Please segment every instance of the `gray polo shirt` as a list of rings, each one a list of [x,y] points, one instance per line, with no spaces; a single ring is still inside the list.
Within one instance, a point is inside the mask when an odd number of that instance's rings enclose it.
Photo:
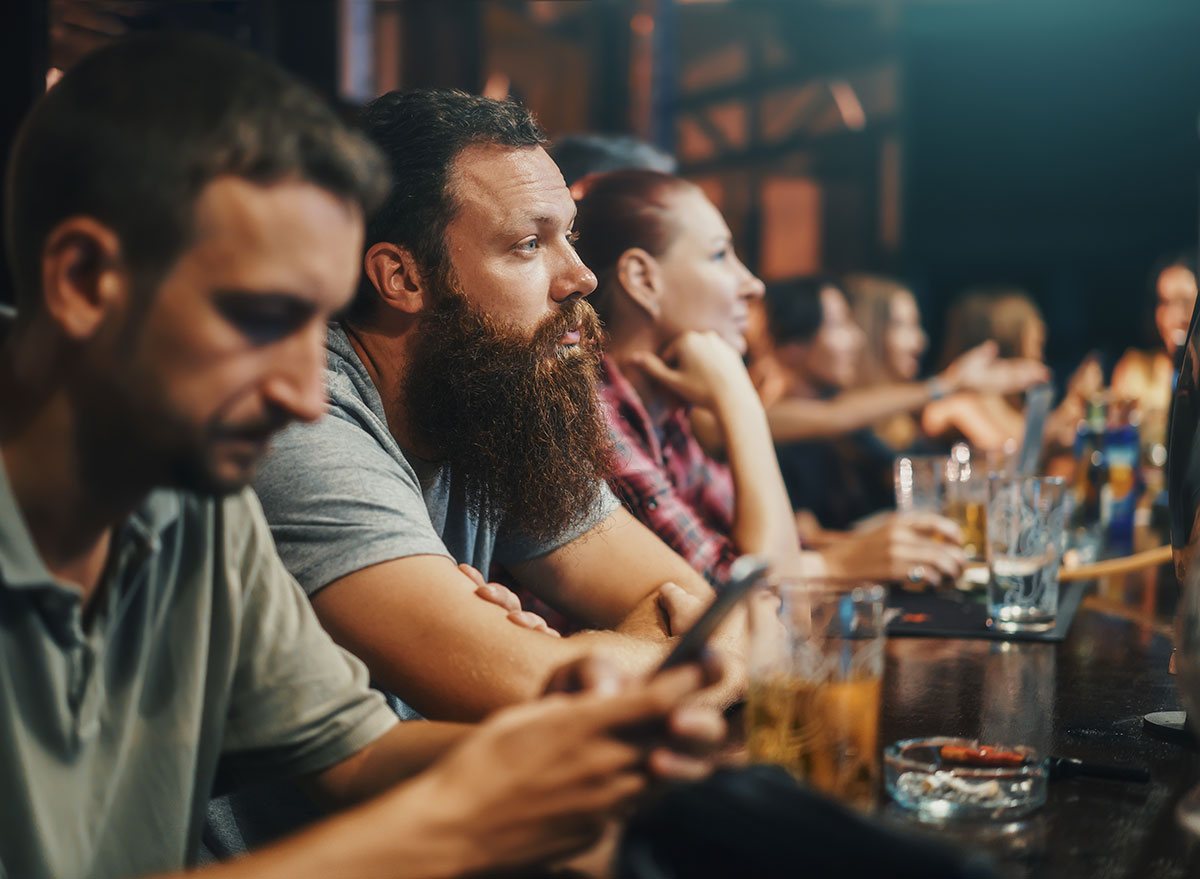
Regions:
[[[90,622],[83,621],[79,589],[55,580],[39,558],[0,465],[0,877],[125,877],[178,869],[193,862],[219,758],[239,782],[296,775],[324,768],[349,757],[396,723],[379,694],[369,690],[363,664],[334,645],[317,622],[305,597],[279,561],[257,501],[250,490],[219,501],[168,491],[154,491],[114,536],[109,565]]]

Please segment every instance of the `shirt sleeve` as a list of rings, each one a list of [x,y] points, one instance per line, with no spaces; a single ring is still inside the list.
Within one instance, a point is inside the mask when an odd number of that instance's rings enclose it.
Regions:
[[[293,424],[276,439],[256,478],[255,487],[270,522],[272,534],[284,563],[310,596],[328,584],[365,567],[393,559],[426,553],[454,558],[432,525],[417,476],[407,464],[391,456],[366,428],[331,412],[313,424]]]
[[[247,492],[224,503],[227,582],[240,585],[241,615],[235,642],[236,653],[222,750],[225,763],[241,782],[294,776],[323,769],[350,757],[391,728],[398,721],[379,693],[369,688],[368,673],[362,662],[336,645],[320,625],[308,601],[275,552],[267,524],[252,493]]]
[[[544,556],[564,546],[585,534],[603,522],[619,507],[620,503],[606,484],[600,483],[597,487],[597,494],[589,509],[568,528],[549,541],[535,541],[503,532],[497,537],[493,560],[500,564],[512,564]]]
[[[645,524],[694,568],[714,584],[723,579],[738,553],[729,537],[712,529],[694,509],[680,497],[666,474],[636,441],[622,432],[614,416],[610,421],[610,433],[614,443],[613,470],[608,479],[614,493],[633,515]]]

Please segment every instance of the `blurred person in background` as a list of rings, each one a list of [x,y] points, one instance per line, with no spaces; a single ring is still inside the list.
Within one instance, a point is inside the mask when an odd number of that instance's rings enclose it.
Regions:
[[[1110,387],[1112,400],[1124,402],[1132,401],[1139,412],[1143,446],[1164,442],[1166,422],[1179,368],[1179,363],[1197,298],[1197,265],[1195,252],[1183,252],[1160,259],[1151,272],[1148,283],[1149,292],[1155,303],[1154,323],[1163,346],[1156,351],[1127,350],[1114,368]]]
[[[843,292],[830,277],[811,277],[770,285],[767,302],[768,324],[776,346],[776,354],[788,377],[786,397],[772,408],[777,410],[796,401],[833,401],[856,384],[866,341],[865,334],[854,320]],[[893,504],[892,450],[879,441],[867,426],[874,418],[820,438],[776,434],[777,452],[793,508],[810,512],[822,529],[844,531],[857,521]],[[941,392],[936,386],[932,390],[918,385],[912,389],[922,398],[913,402],[918,405]]]
[[[843,283],[855,320],[866,337],[857,379],[857,387],[872,387],[917,381],[923,358],[928,346],[928,337],[922,326],[916,299],[908,288],[895,280],[875,275],[855,274],[844,277]],[[920,447],[923,439],[919,419],[914,412],[905,411],[896,413],[874,423],[873,430],[889,447],[897,451],[910,451]]]
[[[974,288],[967,291],[950,308],[941,362],[950,363],[965,351],[982,344],[994,343],[1001,358],[1020,358],[1028,362],[1043,363],[1046,340],[1046,325],[1039,309],[1027,293],[1017,288],[997,286]],[[1021,441],[1024,433],[1023,401],[1017,389],[1007,392],[997,388],[979,388],[973,393],[956,393],[926,407],[921,422],[928,435],[951,442],[961,438],[980,450],[999,450]],[[1051,450],[1069,449],[1074,439],[1076,425],[1086,414],[1088,398],[1102,390],[1103,372],[1097,360],[1089,355],[1069,380],[1062,402],[1047,417],[1044,434],[1046,447]]]
[[[777,284],[775,295],[768,291],[761,331],[752,319],[750,335],[750,369],[770,417],[773,436],[778,443],[836,437],[882,422],[894,416],[910,416],[934,401],[962,391],[1019,392],[1049,377],[1047,369],[1038,361],[997,358],[998,346],[986,341],[965,352],[932,378],[918,382],[920,359],[928,342],[915,301],[908,289],[895,282],[870,276],[851,276],[847,281],[862,302],[853,313],[841,288],[832,278],[803,278]],[[859,337],[852,355],[836,366],[797,355],[824,330],[823,339],[846,340],[845,332]],[[911,424],[895,433],[899,440],[911,434],[915,441],[920,432]],[[818,290],[827,286],[833,291],[823,301]],[[791,345],[786,356],[780,350]]]
[[[997,360],[995,343],[980,344],[953,361],[943,372],[924,382],[913,381],[923,340],[914,307],[899,314],[899,330],[891,342],[881,339],[884,381],[865,387],[856,387],[867,343],[863,330],[855,321],[842,289],[830,278],[809,277],[768,285],[766,300],[768,325],[776,359],[786,379],[777,398],[767,408],[781,466],[795,510],[809,510],[823,529],[845,530],[863,517],[891,505],[893,449],[871,432],[870,425],[891,416],[916,411],[950,394],[966,390],[1004,393],[1025,388],[1046,378],[1044,366],[1022,359]],[[808,517],[800,518],[803,525],[821,540]]]
[[[750,305],[763,297],[763,284],[738,260],[725,220],[697,186],[666,173],[638,170],[589,176],[579,186],[579,253],[598,275],[598,288],[592,299],[606,326],[602,392],[616,449],[610,484],[629,509],[710,579],[717,580],[740,552],[764,552],[785,563],[800,551],[788,498],[776,460],[765,413],[743,362]],[[820,553],[804,553],[805,568],[814,573],[885,580],[942,581],[961,572],[960,534],[952,523],[933,515],[895,517]],[[717,428],[722,463],[697,440],[688,415],[704,410]],[[828,484],[826,490],[841,493],[845,486]]]
[[[578,133],[559,136],[549,147],[548,152],[558,166],[568,187],[574,187],[577,182],[589,174],[628,169],[645,169],[675,174],[678,164],[674,157],[658,148],[627,134]]]
[[[893,279],[867,274],[853,274],[842,279],[857,322],[867,336],[858,378],[858,388],[894,387],[898,384],[916,381],[921,369],[921,360],[928,346],[928,337],[922,325],[920,312],[915,298],[908,287]],[[895,451],[932,451],[945,445],[926,435],[922,427],[923,408],[914,411],[897,413],[872,425],[876,435]],[[996,343],[996,352],[1001,362],[991,364],[990,369],[1013,370],[1013,364],[1022,361],[1019,380],[1011,385],[1023,391],[1022,384],[1037,376],[1045,377],[1049,374],[1035,365],[1036,358],[1026,358],[1020,349]],[[982,387],[979,383],[960,383],[959,394],[968,395]],[[987,421],[974,427],[974,433],[985,431],[991,426]],[[989,340],[981,340],[975,348],[989,345]],[[966,412],[962,418],[969,419],[973,413]]]

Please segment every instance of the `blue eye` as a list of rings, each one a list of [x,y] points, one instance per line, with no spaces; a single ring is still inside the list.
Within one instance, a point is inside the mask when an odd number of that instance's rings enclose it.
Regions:
[[[540,245],[537,238],[533,238],[520,242],[516,245],[516,249],[527,252],[532,252],[538,249]]]
[[[724,260],[729,254],[729,248],[723,248],[712,256],[714,260]]]

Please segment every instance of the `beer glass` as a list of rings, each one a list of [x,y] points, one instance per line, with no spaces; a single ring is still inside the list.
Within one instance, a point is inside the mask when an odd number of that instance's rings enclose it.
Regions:
[[[894,460],[894,483],[896,508],[898,512],[927,511],[941,514],[942,510],[945,477],[949,460],[945,455],[901,455]]]
[[[750,604],[750,662],[746,717],[748,750],[752,760],[781,765],[806,785],[866,812],[874,806],[879,777],[878,729],[885,640],[883,587],[870,583],[796,579],[773,585],[776,601],[753,600]]]

